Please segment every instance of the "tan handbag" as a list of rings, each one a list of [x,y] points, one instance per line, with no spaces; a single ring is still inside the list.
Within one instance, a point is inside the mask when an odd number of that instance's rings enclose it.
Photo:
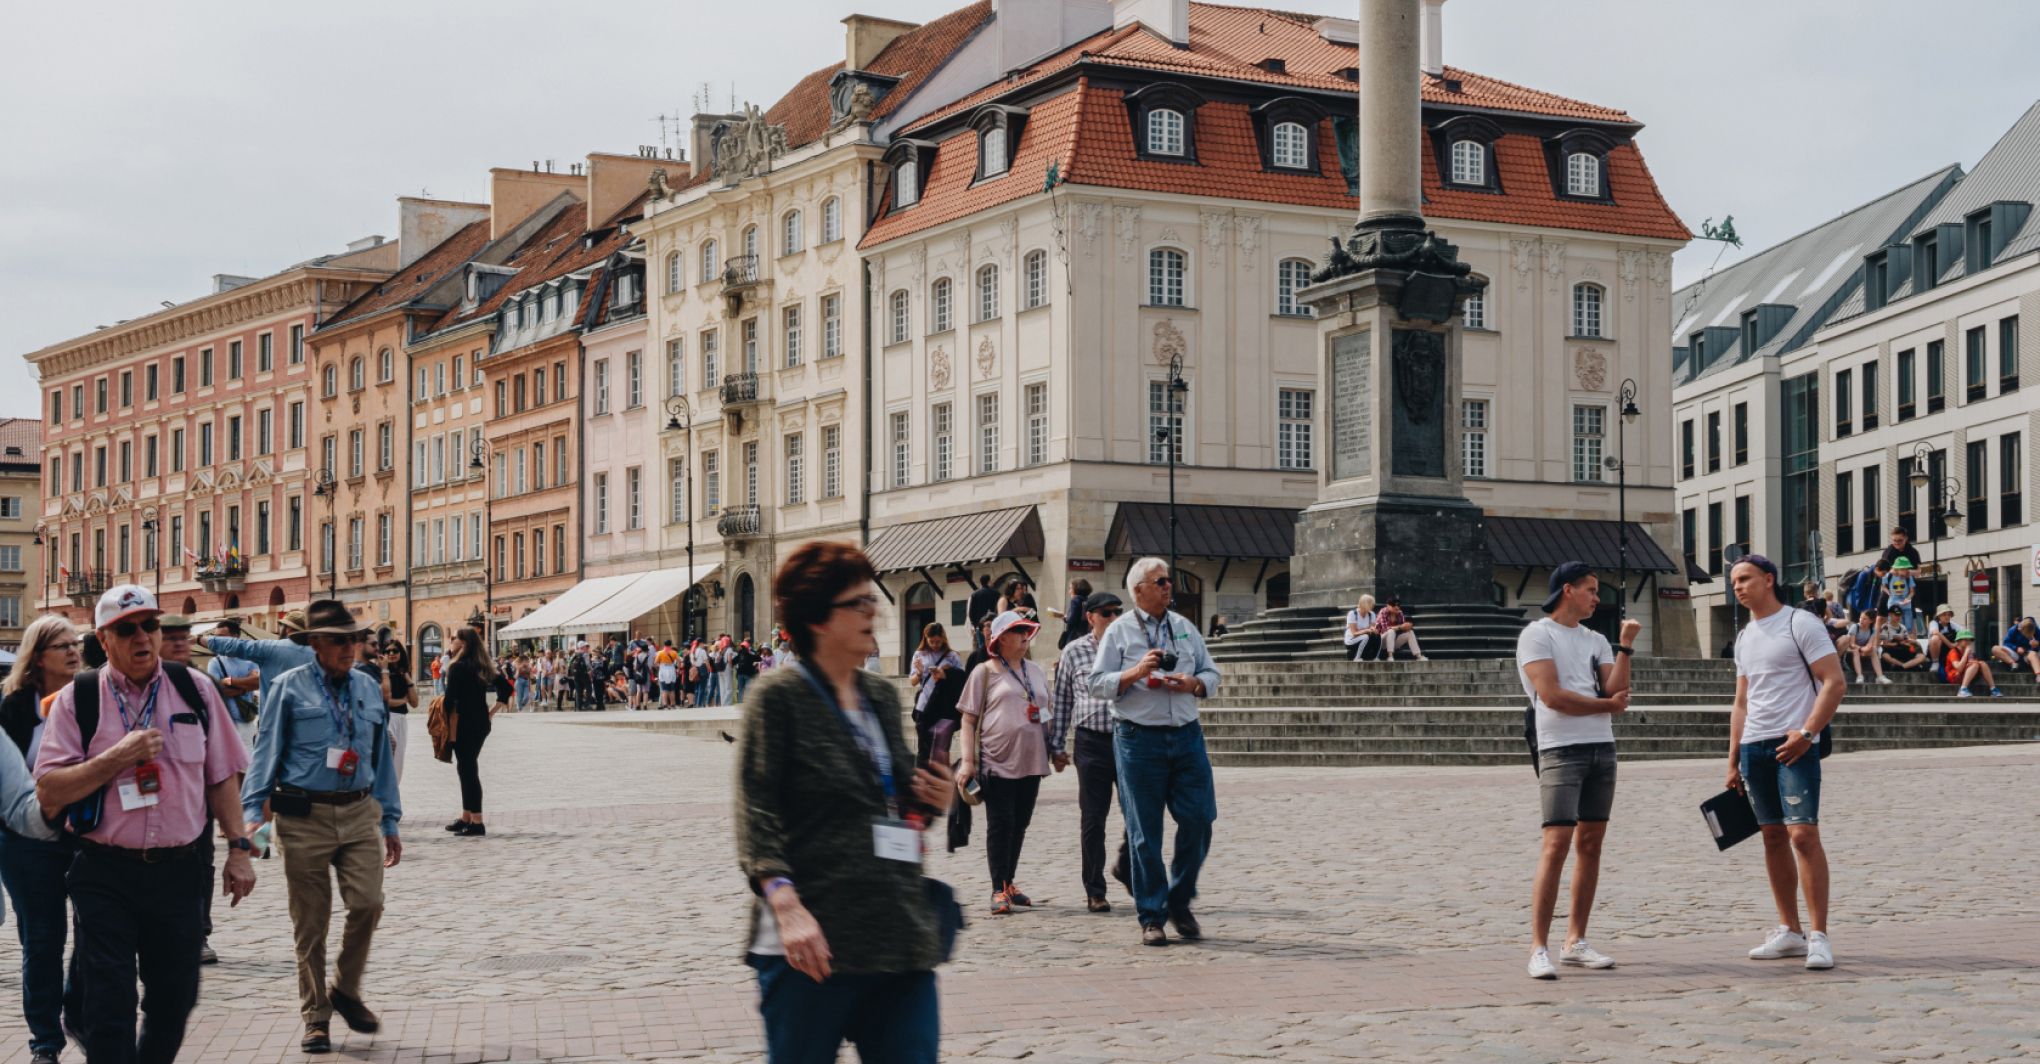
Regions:
[[[975,776],[968,782],[973,786],[967,786],[960,780],[957,785],[959,796],[967,805],[974,806],[981,805],[983,798],[977,786],[978,781]],[[989,665],[990,661],[981,663],[975,672],[979,676],[980,700],[980,720],[987,709]],[[982,736],[980,731],[979,739],[980,750],[982,746]]]

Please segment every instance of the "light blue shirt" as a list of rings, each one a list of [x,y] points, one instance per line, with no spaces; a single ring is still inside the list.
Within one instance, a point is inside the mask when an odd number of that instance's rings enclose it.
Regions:
[[[258,718],[256,747],[241,797],[247,822],[254,825],[278,783],[309,792],[370,790],[381,807],[381,829],[384,836],[396,835],[402,813],[386,728],[387,716],[379,684],[367,675],[351,667],[345,672],[345,691],[328,683],[317,662],[265,678],[266,690]],[[349,777],[328,766],[328,749],[351,748],[359,759],[354,773]],[[352,739],[335,718],[346,719],[343,710],[352,712]]]
[[[257,640],[230,637],[208,636],[205,645],[213,654],[241,659],[261,669],[257,695],[261,703],[266,705],[272,684],[287,671],[316,661],[313,649],[285,639]],[[237,675],[247,675],[245,668]]]
[[[0,823],[15,834],[49,841],[58,838],[58,833],[44,821],[35,795],[35,785],[21,751],[10,741],[0,739]]]
[[[1159,619],[1145,615],[1136,607],[1128,610],[1108,627],[1100,643],[1087,683],[1093,696],[1112,703],[1112,717],[1145,726],[1157,727],[1186,725],[1198,720],[1197,695],[1150,687],[1139,681],[1120,693],[1120,673],[1136,666],[1149,649],[1172,649],[1178,658],[1177,667],[1169,672],[1193,675],[1204,683],[1204,698],[1217,694],[1220,676],[1195,625],[1180,615],[1168,611]]]

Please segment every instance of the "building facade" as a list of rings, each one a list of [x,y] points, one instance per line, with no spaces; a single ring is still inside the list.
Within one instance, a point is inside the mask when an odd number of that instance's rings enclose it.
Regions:
[[[1294,296],[1354,218],[1353,24],[1255,9],[1117,4],[1112,26],[904,126],[889,141],[881,215],[863,241],[872,279],[871,551],[897,604],[881,643],[896,666],[927,621],[962,622],[972,575],[1025,576],[1043,604],[1060,603],[1071,579],[1117,587],[1134,557],[1170,553],[1169,497],[1176,499],[1177,608],[1203,626],[1286,604],[1294,515],[1314,500],[1325,454],[1317,327]],[[1488,283],[1465,317],[1465,398],[1458,427],[1469,497],[1488,511],[1498,604],[1539,602],[1546,572],[1565,557],[1584,556],[1606,570],[1611,627],[1623,512],[1629,520],[1630,589],[1648,648],[1693,652],[1675,543],[1669,431],[1647,423],[1623,433],[1621,385],[1633,380],[1640,409],[1668,409],[1671,377],[1654,353],[1670,320],[1669,258],[1689,237],[1644,168],[1629,115],[1440,66],[1423,76],[1426,217]],[[1259,49],[1250,63],[1216,42],[1237,40]],[[1626,458],[1626,492],[1611,463]]]
[[[0,648],[12,652],[18,650],[25,625],[33,618],[40,597],[49,595],[44,585],[42,538],[38,523],[42,487],[41,426],[36,419],[14,418],[0,420]]]
[[[44,404],[42,534],[52,572],[42,606],[86,623],[97,594],[112,583],[136,582],[157,590],[168,610],[203,617],[242,613],[264,622],[309,600],[314,563],[312,474],[320,459],[312,434],[309,335],[315,324],[386,278],[397,263],[397,246],[378,237],[358,242],[345,254],[325,256],[260,279],[220,275],[209,295],[27,354],[41,377]]]

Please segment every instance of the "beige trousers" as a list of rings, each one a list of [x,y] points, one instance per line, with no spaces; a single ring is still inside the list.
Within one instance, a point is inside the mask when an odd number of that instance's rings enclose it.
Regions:
[[[276,836],[283,854],[290,917],[293,925],[302,1018],[307,1023],[328,1023],[332,1013],[325,972],[325,952],[332,907],[332,882],[337,879],[342,902],[347,910],[333,986],[358,999],[373,934],[383,909],[384,847],[380,832],[381,808],[372,797],[346,806],[313,803],[308,817],[276,817]]]

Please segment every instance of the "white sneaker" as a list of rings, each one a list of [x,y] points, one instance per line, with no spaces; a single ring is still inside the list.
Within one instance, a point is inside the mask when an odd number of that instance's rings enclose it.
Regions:
[[[1808,955],[1808,941],[1803,935],[1790,931],[1785,925],[1780,925],[1772,933],[1764,944],[1750,951],[1748,955],[1751,959],[1765,960]]]
[[[1615,960],[1595,950],[1583,939],[1573,944],[1562,949],[1560,959],[1562,964],[1593,969],[1607,969],[1615,966]]]
[[[1876,677],[1876,683],[1883,685],[1889,685],[1894,682],[1887,676],[1880,675]]]
[[[1805,951],[1806,955],[1805,968],[1812,970],[1826,970],[1834,967],[1834,960],[1831,946],[1826,934],[1822,932],[1811,932],[1807,939]]]
[[[1973,692],[1966,687],[1958,689],[1957,696],[1959,698],[1968,698],[1973,697]]]
[[[1533,979],[1554,980],[1558,978],[1556,969],[1552,962],[1547,949],[1537,949],[1532,955],[1528,964],[1528,973]]]

